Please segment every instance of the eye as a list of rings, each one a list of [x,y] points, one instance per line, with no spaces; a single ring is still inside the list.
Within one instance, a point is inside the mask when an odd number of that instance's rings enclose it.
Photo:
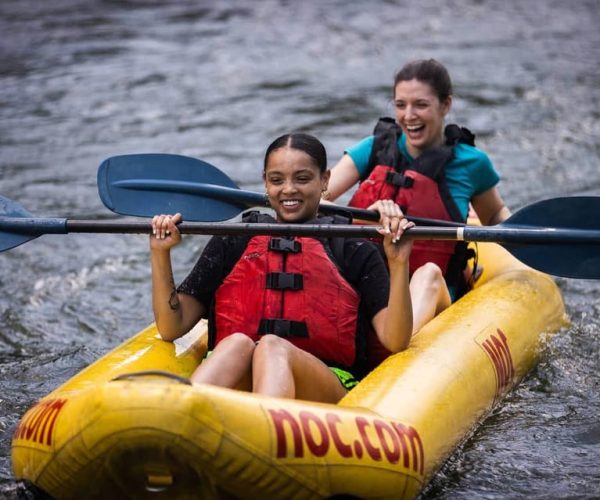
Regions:
[[[404,109],[406,106],[404,102],[400,102],[399,101],[395,102],[395,107],[398,109]]]
[[[281,184],[282,182],[282,178],[280,177],[270,177],[269,179],[268,177],[268,182],[272,184]]]

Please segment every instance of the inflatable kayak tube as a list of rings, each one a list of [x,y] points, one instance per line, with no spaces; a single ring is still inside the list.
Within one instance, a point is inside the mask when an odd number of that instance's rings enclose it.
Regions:
[[[474,289],[424,327],[414,338],[409,349],[386,359],[336,405],[266,397],[217,387],[188,385],[187,379],[206,351],[206,326],[203,321],[176,343],[161,341],[153,324],[97,361],[38,402],[22,417],[11,442],[14,477],[55,498],[269,498],[302,499],[342,496],[361,498],[415,498],[453,451],[513,386],[535,365],[543,337],[559,329],[566,322],[563,300],[552,278],[524,266],[496,244],[479,244],[479,258],[484,270]]]

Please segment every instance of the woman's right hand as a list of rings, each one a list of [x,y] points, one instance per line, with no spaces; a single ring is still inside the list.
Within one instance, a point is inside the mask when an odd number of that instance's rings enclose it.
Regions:
[[[415,224],[407,220],[399,206],[392,200],[378,200],[367,209],[379,211],[381,228],[378,232],[384,236],[383,243],[388,265],[397,264],[407,264],[412,247],[412,240],[402,237],[406,230],[412,228]]]
[[[154,216],[152,220],[152,233],[150,236],[150,248],[153,250],[168,250],[181,242],[181,234],[177,226],[183,219],[181,214],[178,213],[174,215],[165,215],[163,214]]]

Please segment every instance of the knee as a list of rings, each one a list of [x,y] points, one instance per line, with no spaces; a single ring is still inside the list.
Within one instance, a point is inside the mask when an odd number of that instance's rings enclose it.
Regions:
[[[221,341],[219,345],[227,346],[227,349],[241,353],[252,353],[255,348],[255,342],[247,335],[243,333],[236,332],[228,336]]]
[[[291,344],[284,339],[276,335],[270,334],[262,336],[256,346],[256,354],[264,355],[269,357],[287,355],[290,351]]]
[[[437,314],[450,305],[451,301],[450,293],[443,274],[440,267],[434,263],[428,262],[416,270],[410,282],[411,294],[417,297],[421,297],[425,296],[435,304],[435,313]]]
[[[422,286],[435,287],[439,287],[445,282],[443,274],[440,267],[436,264],[432,262],[427,262],[416,270],[413,274],[412,280],[416,281]]]

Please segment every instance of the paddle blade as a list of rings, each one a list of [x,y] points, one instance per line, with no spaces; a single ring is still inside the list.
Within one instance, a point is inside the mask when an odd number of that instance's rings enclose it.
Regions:
[[[550,234],[553,228],[569,230],[564,243],[547,244],[541,234],[540,245],[530,244],[506,243],[502,245],[518,259],[536,269],[557,276],[585,279],[600,279],[600,243],[578,241],[578,230],[600,230],[600,197],[583,196],[581,197],[562,197],[539,201],[525,207],[517,212],[500,226],[519,228],[529,227],[548,228]]]
[[[5,251],[20,245],[38,237],[41,234],[30,234],[19,232],[15,232],[8,230],[3,227],[0,231],[0,251]],[[19,204],[7,198],[0,196],[0,218],[6,217],[8,221],[13,218],[29,218],[33,216]]]
[[[160,213],[182,213],[185,220],[209,220],[218,221],[230,219],[238,215],[247,205],[236,201],[235,197],[212,194],[216,189],[232,192],[238,190],[237,185],[224,173],[204,161],[179,155],[161,154],[133,154],[112,157],[102,162],[98,170],[98,188],[101,200],[107,208],[119,214],[150,217]]]

